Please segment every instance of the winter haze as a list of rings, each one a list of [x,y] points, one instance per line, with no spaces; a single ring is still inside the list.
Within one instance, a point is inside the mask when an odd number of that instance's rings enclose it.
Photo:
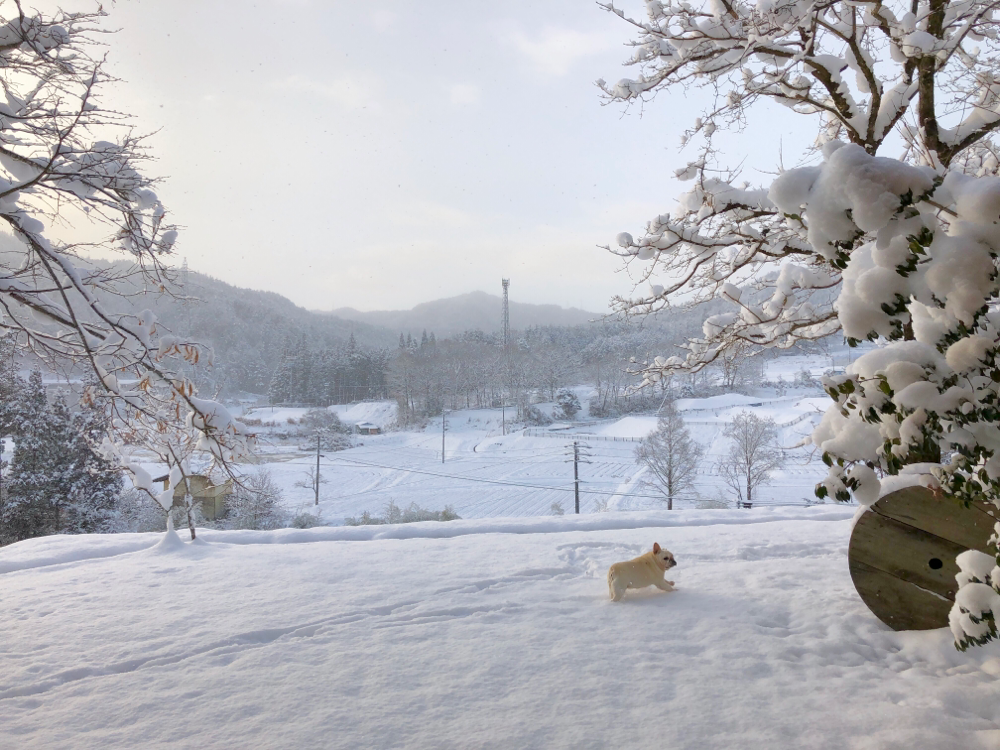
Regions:
[[[114,104],[136,115],[138,130],[155,132],[153,173],[167,177],[159,193],[183,229],[176,250],[193,268],[239,286],[275,291],[308,309],[396,310],[477,290],[498,293],[500,277],[511,277],[513,300],[605,312],[611,295],[631,292],[632,283],[614,258],[600,248],[622,230],[637,231],[650,215],[671,210],[679,187],[671,174],[698,154],[680,150],[680,136],[708,102],[693,91],[684,115],[668,107],[602,106],[594,80],[623,76],[629,29],[592,3],[564,0],[542,3],[361,3],[266,0],[244,8],[221,0],[156,2],[141,0],[115,4],[110,25],[120,27],[109,50],[109,68],[124,81],[114,89]],[[746,158],[746,179],[760,180],[753,167],[771,168],[779,147],[797,143],[792,117],[774,121],[750,120],[748,133],[766,147]]]
[[[0,748],[587,748],[691,750],[998,750],[1000,740],[1000,123],[1000,18],[993,0],[640,0],[527,3],[160,0],[59,0],[0,5]]]

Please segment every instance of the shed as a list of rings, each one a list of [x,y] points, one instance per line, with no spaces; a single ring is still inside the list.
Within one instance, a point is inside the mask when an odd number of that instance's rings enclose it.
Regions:
[[[232,493],[232,480],[228,480],[218,485],[214,485],[209,477],[202,475],[189,475],[188,480],[193,501],[200,504],[203,518],[208,521],[217,520],[225,516],[228,510],[226,500]],[[184,499],[185,489],[183,483],[174,489],[173,502],[172,507],[184,508]],[[163,483],[164,489],[169,489],[169,475],[164,475],[153,480]]]
[[[382,431],[380,427],[370,422],[360,422],[356,424],[356,430],[358,434],[365,435],[372,435],[381,434]]]

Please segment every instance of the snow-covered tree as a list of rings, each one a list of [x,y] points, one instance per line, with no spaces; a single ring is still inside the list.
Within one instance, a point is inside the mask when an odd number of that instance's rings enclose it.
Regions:
[[[637,462],[646,467],[653,480],[646,482],[663,493],[669,510],[673,509],[674,500],[692,491],[697,468],[704,452],[703,448],[692,440],[674,403],[670,400],[661,409],[656,429],[641,441],[635,452]]]
[[[578,397],[576,393],[569,389],[560,389],[555,399],[557,405],[553,415],[558,419],[573,420],[582,408]]]
[[[102,91],[112,81],[100,52],[104,12],[35,11],[14,0],[0,2],[0,184],[0,222],[13,236],[12,248],[0,254],[0,329],[52,369],[86,369],[96,384],[84,396],[87,402],[103,401],[115,439],[106,452],[121,459],[143,491],[154,494],[147,474],[127,460],[120,449],[123,436],[163,436],[192,429],[198,449],[224,464],[248,448],[249,432],[216,403],[198,398],[191,383],[182,375],[182,365],[207,358],[204,348],[162,329],[150,311],[122,314],[98,299],[98,289],[106,300],[127,282],[166,291],[172,283],[168,263],[177,234],[153,188],[155,182],[139,170],[149,159],[142,137],[133,132],[129,118],[104,105]],[[90,263],[89,254],[118,253],[132,261],[127,267]],[[104,239],[81,243],[80,238],[103,235]]]
[[[282,506],[282,492],[267,468],[259,468],[242,478],[227,502],[228,510],[225,523],[229,528],[263,530],[278,528],[284,526],[286,514]]]
[[[737,413],[723,433],[730,440],[729,452],[718,463],[719,473],[738,499],[739,504],[751,504],[755,501],[757,489],[770,482],[772,473],[783,464],[783,456],[777,441],[777,428],[773,419],[759,417],[751,412],[745,411]]]
[[[54,439],[54,431],[40,370],[35,369],[26,382],[21,382],[14,403],[8,406],[9,434],[14,437],[14,452],[5,480],[5,493],[3,506],[0,510],[0,541],[14,541],[44,535],[53,524],[53,500],[59,489],[55,483],[54,472],[56,455],[60,448]]]
[[[39,370],[35,370],[23,385],[13,408],[10,433],[15,443],[0,515],[0,538],[14,540],[55,533],[89,533],[113,530],[116,504],[123,485],[121,473],[93,449],[104,437],[104,420],[87,408],[73,414],[63,396],[59,395],[49,404]]]
[[[676,177],[694,182],[673,213],[653,217],[640,239],[620,233],[617,251],[650,287],[637,297],[616,300],[621,312],[644,314],[680,301],[729,300],[732,310],[706,319],[701,336],[688,342],[686,357],[656,357],[641,367],[647,384],[675,369],[701,369],[735,346],[784,347],[841,332],[851,345],[867,338],[880,346],[823,384],[836,401],[813,436],[831,471],[816,492],[873,504],[886,474],[910,473],[912,480],[964,500],[985,499],[1000,506],[1000,312],[997,308],[1000,198],[997,153],[989,137],[1000,125],[1000,23],[995,2],[934,0],[912,2],[662,2],[650,0],[643,21],[630,21],[638,31],[631,63],[640,69],[637,77],[601,87],[609,101],[647,100],[659,93],[697,84],[715,93],[714,102],[692,125],[685,138],[702,145],[698,157]],[[770,100],[814,121],[817,150],[803,157],[808,164],[784,171],[769,185],[738,184],[736,170],[714,163],[713,136],[718,129],[743,123],[762,100]],[[991,586],[998,598],[973,615],[960,591],[952,621],[959,646],[987,638],[974,620],[1000,609],[1000,565],[996,565],[988,583],[970,575],[968,585]],[[890,144],[899,158],[881,155]]]

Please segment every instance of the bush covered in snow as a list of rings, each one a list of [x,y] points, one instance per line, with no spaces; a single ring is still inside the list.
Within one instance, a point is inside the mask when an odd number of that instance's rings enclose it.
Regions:
[[[348,526],[378,525],[408,523],[427,521],[448,521],[460,519],[450,504],[440,511],[433,511],[422,508],[414,502],[404,509],[390,501],[383,509],[382,516],[374,516],[368,511],[364,511],[359,517],[347,517],[343,523]]]
[[[154,532],[165,531],[167,526],[167,515],[160,503],[145,493],[132,488],[128,488],[122,492],[116,503],[116,514],[117,522],[113,531],[120,533],[125,532]]]
[[[304,511],[293,516],[289,524],[290,528],[303,529],[326,525],[318,514],[314,515]]]
[[[556,407],[553,412],[553,417],[558,420],[573,420],[582,409],[579,398],[575,392],[569,389],[561,389],[556,396]]]
[[[551,416],[542,411],[538,406],[530,405],[523,409],[523,420],[526,425],[533,426],[546,426],[552,424],[553,420]]]
[[[269,470],[260,467],[243,477],[235,485],[233,494],[227,500],[228,511],[223,522],[224,528],[264,530],[284,527],[287,515],[282,506],[282,490],[274,480]]]

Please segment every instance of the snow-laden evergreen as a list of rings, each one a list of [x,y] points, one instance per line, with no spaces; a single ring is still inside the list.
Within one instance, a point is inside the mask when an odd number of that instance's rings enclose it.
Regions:
[[[82,409],[73,414],[61,393],[50,404],[39,371],[34,369],[26,382],[18,380],[14,398],[5,405],[5,432],[14,442],[13,455],[3,479],[3,496],[0,502],[0,543],[55,533],[89,533],[115,530],[117,522],[116,505],[123,486],[121,473],[93,449],[105,435],[104,418],[93,409]]]

